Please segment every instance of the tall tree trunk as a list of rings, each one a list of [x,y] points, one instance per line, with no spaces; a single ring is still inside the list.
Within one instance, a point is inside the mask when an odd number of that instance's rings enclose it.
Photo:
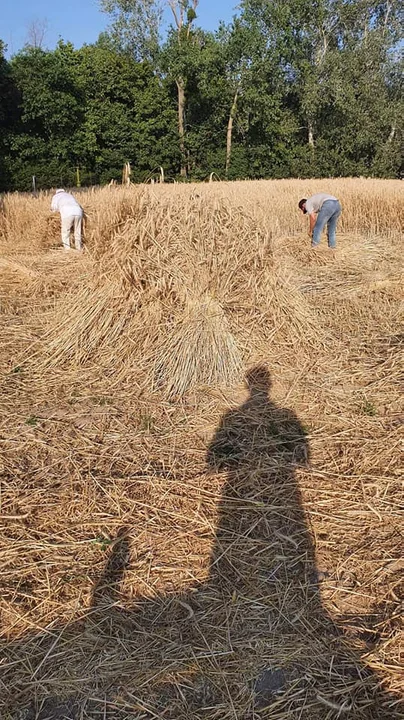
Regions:
[[[309,120],[308,125],[308,143],[311,148],[314,149],[314,134],[313,125],[311,121],[312,120]]]
[[[176,82],[178,93],[178,127],[181,158],[181,169],[180,173],[182,177],[187,177],[185,144],[185,83],[183,77],[178,77]]]
[[[186,42],[190,41],[192,25],[196,17],[196,9],[200,0],[168,0],[168,5],[172,12],[177,31],[178,45],[180,52],[184,42],[183,31],[185,27],[186,33]],[[186,156],[185,141],[185,118],[186,98],[185,91],[186,83],[184,77],[179,76],[176,80],[178,95],[178,124],[179,140],[181,156],[181,169],[180,173],[182,177],[186,177],[189,166],[189,160]]]
[[[387,141],[389,145],[390,144],[392,143],[395,137],[396,131],[396,127],[394,123],[391,128],[391,130]]]
[[[230,111],[227,129],[226,157],[225,175],[227,179],[231,159],[232,143],[232,135],[234,118],[236,113],[237,107],[237,103],[240,90],[240,83],[236,89],[231,109]]]

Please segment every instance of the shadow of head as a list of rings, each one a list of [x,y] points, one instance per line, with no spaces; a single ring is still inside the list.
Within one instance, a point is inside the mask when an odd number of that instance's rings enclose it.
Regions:
[[[258,394],[264,394],[269,395],[272,385],[271,375],[266,365],[259,365],[248,370],[245,377],[246,379],[246,383],[251,395]]]
[[[270,399],[269,395],[272,385],[271,374],[266,364],[260,364],[248,370],[245,377],[249,395],[245,402],[237,408],[231,410],[223,416],[209,447],[207,455],[207,464],[215,470],[232,469],[247,469],[251,471],[259,467],[269,473],[275,470],[276,463],[283,466],[288,465],[291,469],[294,464],[307,464],[309,453],[305,430],[293,411],[279,406]]]

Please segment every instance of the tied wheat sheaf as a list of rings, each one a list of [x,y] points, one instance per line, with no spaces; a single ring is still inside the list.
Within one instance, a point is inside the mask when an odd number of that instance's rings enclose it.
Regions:
[[[147,382],[165,388],[168,396],[181,395],[191,387],[203,384],[231,384],[239,378],[242,365],[242,348],[235,335],[246,335],[237,328],[242,325],[238,304],[249,291],[252,295],[252,308],[259,289],[252,286],[251,279],[256,274],[259,283],[270,262],[270,235],[248,213],[220,199],[207,204],[202,198],[195,197],[172,206],[144,191],[123,199],[111,226],[99,224],[92,234],[90,242],[93,263],[90,283],[68,298],[57,317],[46,344],[50,364],[72,361],[77,364],[95,361],[115,378],[127,377],[142,368]],[[251,229],[255,233],[251,243]]]
[[[403,380],[402,283],[403,200],[400,181],[346,179],[314,181],[297,180],[108,188],[83,191],[79,198],[86,212],[85,253],[62,251],[59,218],[49,216],[50,194],[5,196],[0,217],[1,444],[0,449],[0,569],[1,573],[0,710],[1,720],[90,719],[327,720],[344,717],[362,720],[403,719],[402,598],[403,585],[402,384]],[[343,209],[335,253],[329,253],[325,240],[313,254],[297,200],[324,189],[341,199]]]

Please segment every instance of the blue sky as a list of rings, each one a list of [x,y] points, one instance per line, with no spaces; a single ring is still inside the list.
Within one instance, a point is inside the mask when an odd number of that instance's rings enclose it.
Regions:
[[[1,4],[1,19],[0,38],[7,44],[9,56],[17,52],[23,46],[27,39],[28,28],[33,21],[41,22],[46,21],[47,27],[45,42],[46,47],[53,48],[60,37],[71,42],[78,48],[85,43],[90,43],[95,41],[101,31],[105,29],[108,23],[108,17],[99,11],[97,0],[34,0],[5,0]],[[208,30],[213,30],[218,26],[219,20],[229,21],[235,12],[238,0],[200,0],[198,10],[198,24]]]

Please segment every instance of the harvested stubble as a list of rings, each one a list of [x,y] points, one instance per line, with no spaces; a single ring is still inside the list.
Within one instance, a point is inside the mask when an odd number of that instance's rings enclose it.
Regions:
[[[374,272],[385,279],[399,274],[401,255],[394,238],[342,236],[336,258],[310,257],[302,247],[303,238],[277,235],[273,208],[261,221],[255,203],[266,204],[265,196],[287,197],[284,182],[201,187],[155,187],[147,193],[125,190],[121,211],[118,190],[113,190],[113,210],[97,235],[97,203],[105,207],[107,191],[92,194],[90,254],[79,281],[69,264],[73,292],[63,289],[59,305],[49,296],[34,310],[23,296],[13,331],[16,349],[7,346],[7,363],[12,368],[29,342],[32,328],[41,335],[36,360],[3,377],[0,461],[3,465],[0,518],[1,609],[3,625],[1,713],[5,720],[50,717],[128,719],[171,718],[332,720],[339,717],[382,720],[403,718],[400,595],[402,575],[402,482],[400,473],[402,340],[399,329],[400,294],[395,284],[373,287]],[[185,372],[193,387],[182,400],[166,401],[172,376],[177,390],[181,353],[174,354],[177,329],[182,342],[205,301],[214,325],[223,312],[228,327],[220,337],[234,337],[243,362],[259,362],[266,367],[249,376],[249,390],[219,388],[211,377]],[[8,337],[11,316],[3,315],[2,336]],[[156,373],[156,365],[170,346],[173,351]],[[164,365],[164,388],[153,389]],[[289,193],[301,194],[301,181],[289,185]],[[390,184],[380,182],[380,194],[388,195]],[[34,267],[45,267],[45,253]],[[336,180],[328,188],[339,196]],[[349,181],[343,188],[349,202]],[[75,327],[81,339],[74,344]]]

